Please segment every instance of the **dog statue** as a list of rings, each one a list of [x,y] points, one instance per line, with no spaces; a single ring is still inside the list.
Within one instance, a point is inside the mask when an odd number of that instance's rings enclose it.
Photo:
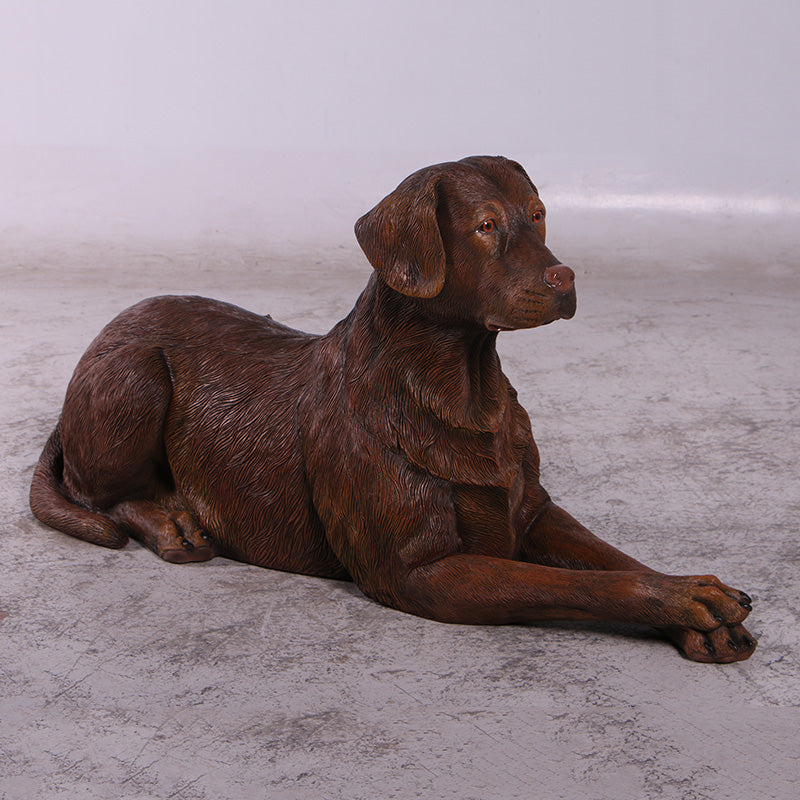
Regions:
[[[545,246],[545,207],[523,167],[503,157],[472,157],[416,171],[355,224],[356,238],[375,270],[351,313],[323,337],[304,333],[226,303],[196,297],[166,296],[141,301],[108,324],[82,357],[68,387],[61,417],[35,468],[30,497],[33,513],[43,522],[73,536],[107,547],[124,547],[130,535],[170,562],[202,561],[220,555],[269,568],[352,581],[370,598],[399,610],[445,622],[475,624],[530,623],[552,620],[608,620],[647,624],[662,630],[690,660],[727,663],[749,658],[757,643],[741,624],[751,609],[751,598],[708,575],[681,577],[657,573],[594,536],[552,501],[539,482],[539,457],[528,418],[501,367],[495,346],[498,332],[543,325],[576,313],[574,275]]]

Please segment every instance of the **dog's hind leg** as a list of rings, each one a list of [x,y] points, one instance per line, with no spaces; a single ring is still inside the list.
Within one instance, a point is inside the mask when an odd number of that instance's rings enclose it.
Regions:
[[[119,527],[168,562],[183,563],[207,561],[214,557],[216,553],[209,536],[195,521],[190,513],[184,510],[172,511],[160,503],[149,500],[128,500],[118,504],[109,512],[109,516],[116,522]]]
[[[159,347],[144,347],[136,342],[119,345],[99,339],[83,358],[69,387],[59,427],[63,457],[63,480],[57,491],[74,507],[73,517],[81,506],[107,521],[107,526],[117,531],[121,546],[130,535],[166,560],[179,563],[208,560],[216,554],[205,533],[192,517],[175,486],[164,440],[164,427],[173,392],[171,371],[165,353]],[[83,527],[58,525],[61,530],[103,544],[107,543],[85,535]]]

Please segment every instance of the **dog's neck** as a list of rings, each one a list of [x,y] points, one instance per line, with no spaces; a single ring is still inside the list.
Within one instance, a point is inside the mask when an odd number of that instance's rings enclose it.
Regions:
[[[387,397],[397,396],[404,405],[412,404],[433,414],[447,425],[477,432],[497,432],[502,425],[509,403],[508,383],[503,373],[495,346],[497,334],[472,326],[446,324],[429,316],[419,301],[396,292],[373,274],[350,316],[341,324],[345,326],[345,380],[358,384],[358,377],[369,364],[370,384],[359,387],[359,391],[373,396],[385,407]]]

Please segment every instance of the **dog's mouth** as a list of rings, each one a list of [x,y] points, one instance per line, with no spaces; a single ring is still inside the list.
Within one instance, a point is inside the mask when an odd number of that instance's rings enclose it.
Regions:
[[[561,319],[570,319],[575,316],[577,304],[575,290],[557,296],[556,301],[547,308],[541,308],[529,317],[522,320],[517,324],[509,324],[507,320],[500,322],[492,318],[485,319],[484,324],[485,329],[494,333],[513,331],[522,328],[530,328],[543,326]]]
[[[577,300],[574,288],[572,291],[561,296],[558,308],[561,319],[570,319],[575,315],[577,306]]]
[[[487,320],[485,324],[486,329],[492,332],[496,332],[509,331],[516,330],[516,328],[502,325],[491,321]]]

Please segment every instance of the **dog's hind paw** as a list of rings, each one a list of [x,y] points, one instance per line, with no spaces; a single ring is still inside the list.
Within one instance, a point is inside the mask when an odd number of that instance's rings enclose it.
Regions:
[[[157,503],[145,500],[133,500],[118,504],[113,511],[113,518],[132,536],[164,560],[173,563],[186,563],[208,561],[217,554],[210,537],[195,521],[188,511],[169,511]]]
[[[208,561],[216,555],[210,537],[207,532],[200,528],[188,512],[170,513],[170,520],[175,528],[172,532],[168,529],[160,533],[159,540],[160,549],[155,552],[163,559],[172,563],[186,563]]]

